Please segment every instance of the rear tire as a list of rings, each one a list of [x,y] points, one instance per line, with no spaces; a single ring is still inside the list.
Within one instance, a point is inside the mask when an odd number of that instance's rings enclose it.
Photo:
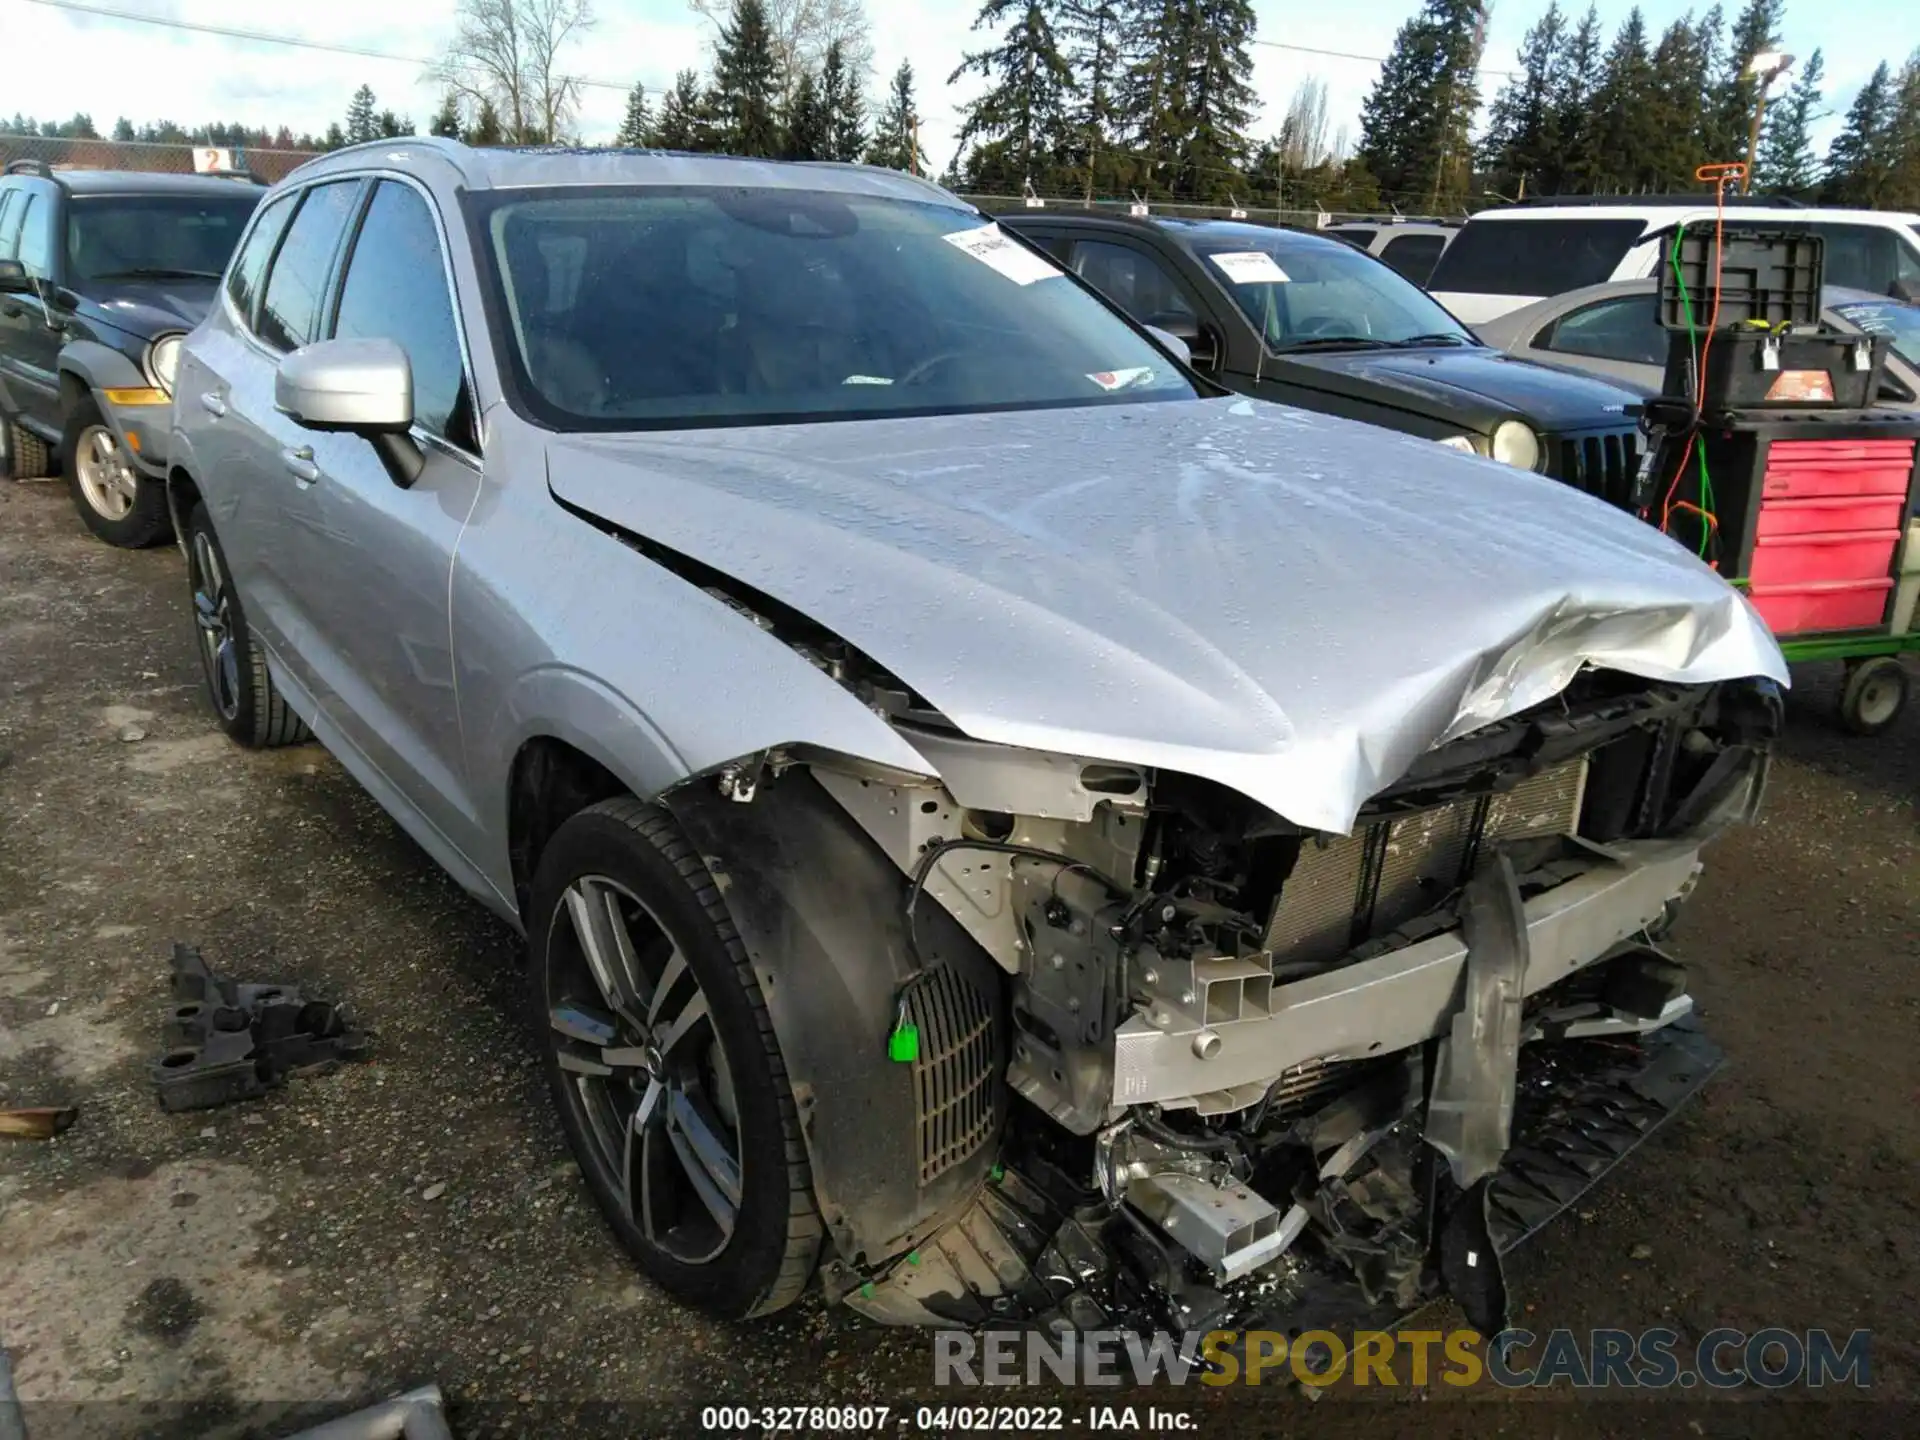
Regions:
[[[20,425],[0,416],[0,479],[29,480],[45,477],[49,471],[51,460],[49,448],[43,440]]]
[[[823,1234],[793,1094],[760,988],[713,878],[666,811],[623,796],[592,806],[563,823],[541,853],[531,891],[528,922],[532,1020],[543,1041],[546,1071],[562,1124],[590,1190],[620,1242],[654,1281],[682,1302],[725,1320],[769,1314],[801,1296],[815,1271]]]
[[[90,396],[76,405],[68,420],[63,441],[66,479],[72,501],[83,522],[96,537],[121,548],[141,549],[169,536],[171,529],[163,481],[142,475]]]
[[[223,731],[248,748],[274,748],[307,740],[312,734],[276,690],[262,653],[248,628],[238,593],[231,584],[228,567],[204,505],[196,502],[187,519],[187,567],[196,640],[209,700]]]
[[[1845,728],[1857,735],[1872,736],[1886,732],[1898,719],[1906,705],[1910,688],[1909,676],[1899,656],[1882,656],[1848,663],[1840,704],[1840,717]]]

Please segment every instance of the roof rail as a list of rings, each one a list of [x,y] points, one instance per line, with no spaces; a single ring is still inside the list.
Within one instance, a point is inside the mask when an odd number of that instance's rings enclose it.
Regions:
[[[7,175],[26,174],[46,179],[54,179],[54,172],[48,163],[38,158],[24,157],[8,162],[5,169]]]
[[[1712,191],[1703,190],[1695,192],[1652,194],[1623,194],[1535,195],[1507,205],[1488,207],[1494,209],[1605,206],[1632,207],[1652,207],[1713,206],[1715,197]],[[1749,194],[1727,196],[1726,207],[1809,208],[1805,201],[1792,196],[1776,194]]]

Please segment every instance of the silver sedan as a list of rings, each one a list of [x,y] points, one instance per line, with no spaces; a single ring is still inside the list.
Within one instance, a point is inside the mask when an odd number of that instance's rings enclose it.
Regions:
[[[1659,393],[1663,383],[1669,333],[1656,323],[1654,279],[1614,281],[1583,287],[1544,299],[1473,327],[1482,342],[1523,358],[1629,383],[1649,394]],[[1920,307],[1887,296],[1829,286],[1824,293],[1823,323],[1843,333],[1891,334],[1893,346],[1884,375],[1880,403],[1911,407],[1920,405]]]
[[[1491,1257],[1558,1207],[1502,1189],[1539,1137],[1510,1115],[1518,1075],[1543,1096],[1590,1060],[1624,1090],[1610,1116],[1663,1116],[1715,1068],[1678,966],[1648,948],[1692,883],[1703,841],[1756,805],[1786,672],[1773,641],[1735,590],[1634,518],[1538,477],[1365,425],[1227,396],[1042,254],[935,186],[884,170],[688,156],[488,151],[411,138],[346,149],[301,168],[267,195],[177,373],[169,481],[211,709],[236,742],[264,747],[317,736],[442,867],[528,939],[528,1014],[583,1181],[646,1273],[684,1301],[730,1317],[778,1309],[812,1282],[879,1319],[956,1322],[1150,1292],[1218,1314],[1316,1270],[1351,1289],[1422,1285],[1429,1223],[1423,1144],[1450,1173],[1447,1274],[1472,1276],[1469,1318],[1495,1328]],[[1608,1120],[1579,1136],[1583,1186],[1643,1132]]]

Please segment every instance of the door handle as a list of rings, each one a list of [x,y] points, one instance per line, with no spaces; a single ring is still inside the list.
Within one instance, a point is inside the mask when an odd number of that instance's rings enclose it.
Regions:
[[[204,392],[200,398],[200,402],[204,410],[215,417],[224,417],[228,412],[228,406],[225,400],[216,392]]]
[[[320,476],[320,471],[313,459],[313,450],[309,447],[286,448],[281,452],[284,468],[298,481],[304,484],[313,484]]]

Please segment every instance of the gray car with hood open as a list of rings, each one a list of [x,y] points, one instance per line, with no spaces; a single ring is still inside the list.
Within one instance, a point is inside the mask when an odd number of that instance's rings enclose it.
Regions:
[[[1717,1055],[1693,1024],[1684,971],[1656,949],[1712,835],[1757,805],[1786,677],[1776,646],[1743,598],[1681,549],[1628,515],[1540,478],[1380,429],[1222,394],[1072,276],[935,186],[880,170],[654,154],[481,151],[410,138],[344,150],[302,168],[270,193],[179,366],[170,481],[210,696],[225,730],[246,745],[319,737],[440,864],[528,939],[529,1000],[562,1124],[609,1224],[650,1275],[684,1301],[732,1317],[778,1309],[812,1284],[883,1320],[1057,1315],[1072,1323],[1392,1311],[1446,1287],[1485,1325],[1505,1311],[1494,1257],[1561,1209],[1710,1075]]]

